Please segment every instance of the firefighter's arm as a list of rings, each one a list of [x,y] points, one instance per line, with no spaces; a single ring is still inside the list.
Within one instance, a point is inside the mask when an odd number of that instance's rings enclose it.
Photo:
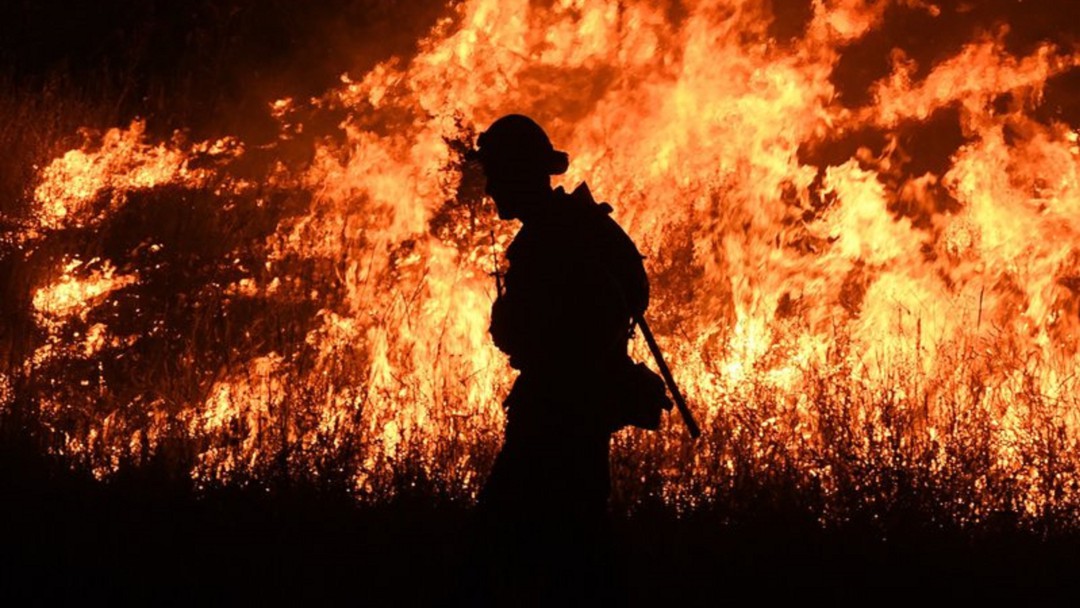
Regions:
[[[545,347],[542,341],[550,309],[551,285],[532,264],[513,263],[505,278],[505,292],[497,298],[492,308],[491,324],[489,330],[496,347],[509,356],[511,366],[519,369],[542,354]]]

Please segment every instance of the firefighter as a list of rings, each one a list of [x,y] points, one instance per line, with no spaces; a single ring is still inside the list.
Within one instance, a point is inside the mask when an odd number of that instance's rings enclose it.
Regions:
[[[529,117],[513,114],[499,118],[479,138],[473,156],[483,168],[487,194],[494,202],[500,219],[521,221],[521,227],[507,251],[508,268],[492,309],[490,333],[494,342],[520,373],[505,401],[506,422],[504,443],[478,501],[477,513],[491,594],[501,601],[527,596],[559,601],[613,600],[614,584],[607,504],[610,491],[609,448],[611,433],[627,424],[656,429],[662,409],[670,409],[663,380],[627,355],[633,317],[645,312],[650,292],[641,256],[633,242],[610,216],[611,206],[596,202],[584,183],[570,193],[551,186],[551,177],[567,171],[569,155],[555,149],[544,130]]]

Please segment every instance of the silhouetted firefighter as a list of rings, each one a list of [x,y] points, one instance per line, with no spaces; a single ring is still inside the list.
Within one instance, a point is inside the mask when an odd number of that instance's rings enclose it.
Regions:
[[[610,205],[596,202],[584,183],[570,193],[551,187],[551,176],[566,172],[569,155],[554,149],[542,127],[523,115],[506,115],[481,134],[472,157],[480,162],[486,179],[486,193],[494,200],[501,220],[520,219],[523,225],[506,252],[509,265],[492,310],[491,336],[520,374],[504,404],[507,415],[505,440],[477,505],[479,596],[499,603],[524,600],[528,603],[604,601],[614,599],[613,569],[606,503],[610,492],[609,445],[611,433],[627,425],[656,430],[662,410],[671,409],[663,379],[627,355],[628,340],[649,303],[649,283],[637,247],[612,218]]]

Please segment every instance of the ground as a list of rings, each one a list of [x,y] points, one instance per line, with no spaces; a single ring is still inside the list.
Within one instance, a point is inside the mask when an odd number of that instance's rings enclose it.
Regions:
[[[294,485],[273,488],[222,488],[195,492],[187,483],[150,471],[139,477],[97,482],[79,473],[26,465],[8,458],[2,462],[2,515],[9,524],[4,536],[5,567],[0,572],[5,605],[49,604],[98,599],[114,604],[179,605],[266,601],[273,603],[381,605],[444,605],[455,585],[469,505],[415,491],[381,504],[363,504],[343,494]],[[1043,540],[1005,525],[965,531],[937,529],[915,522],[893,522],[887,526],[841,525],[822,527],[809,517],[763,506],[753,514],[726,523],[708,510],[678,517],[669,509],[647,509],[613,518],[632,605],[706,606],[766,602],[819,600],[838,605],[953,598],[966,602],[1009,596],[1063,600],[1072,594],[1080,561],[1080,542],[1068,535]]]

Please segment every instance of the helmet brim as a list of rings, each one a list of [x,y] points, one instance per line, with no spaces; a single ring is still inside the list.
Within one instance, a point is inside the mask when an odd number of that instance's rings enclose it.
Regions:
[[[560,175],[566,173],[569,163],[569,156],[567,152],[556,150],[551,150],[536,158],[498,158],[484,152],[483,148],[475,148],[466,152],[464,157],[467,162],[476,162],[481,164],[487,171],[517,174],[542,172],[548,175]]]

